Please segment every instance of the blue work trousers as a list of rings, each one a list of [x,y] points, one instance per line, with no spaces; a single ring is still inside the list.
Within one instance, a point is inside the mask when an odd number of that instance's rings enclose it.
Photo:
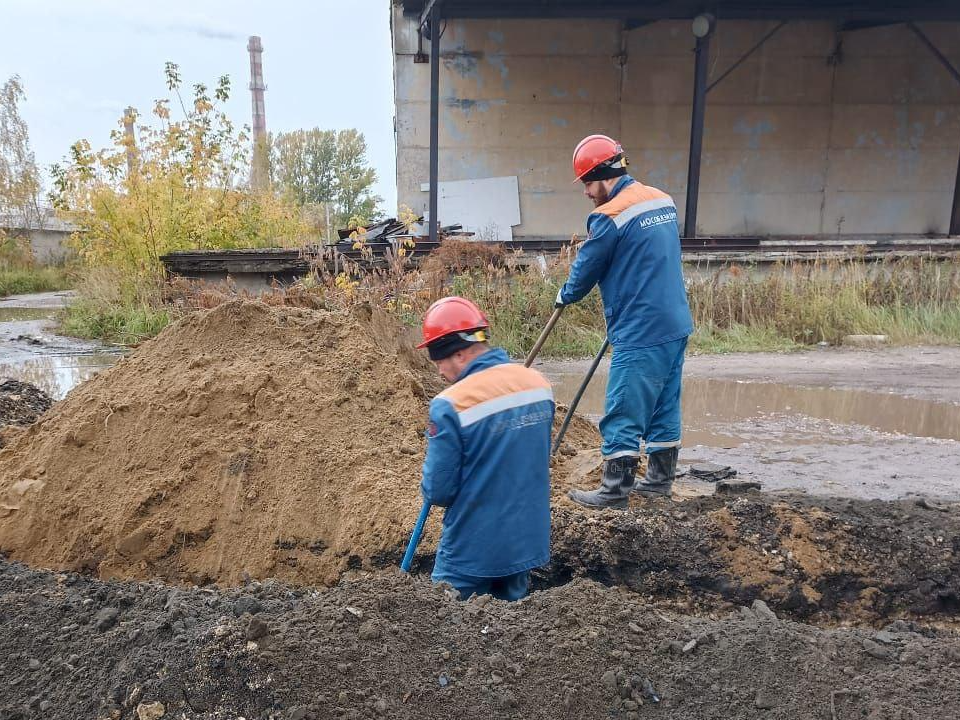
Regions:
[[[647,453],[672,447],[679,447],[681,439],[681,379],[687,338],[640,349],[613,350],[607,386],[604,416],[600,422],[600,429],[603,440],[602,453],[605,459],[627,456],[639,457],[642,441],[646,446]]]
[[[443,582],[448,583],[458,591],[462,600],[466,600],[473,594],[480,595],[489,594],[500,600],[515,601],[525,597],[528,591],[529,581],[529,570],[502,577],[480,577],[461,574],[450,570],[436,567],[430,578],[436,583]]]

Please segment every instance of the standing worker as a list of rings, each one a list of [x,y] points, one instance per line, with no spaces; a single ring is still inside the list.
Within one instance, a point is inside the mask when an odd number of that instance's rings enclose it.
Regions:
[[[539,372],[510,362],[506,351],[487,345],[487,316],[473,303],[461,297],[446,297],[432,304],[424,316],[422,343],[443,378],[453,384],[431,401],[421,488],[425,503],[446,507],[432,578],[435,582],[447,582],[459,591],[461,598],[489,593],[502,600],[518,600],[528,593],[529,570],[549,562],[550,524],[549,460],[554,401],[550,384]]]
[[[575,502],[590,507],[626,508],[631,491],[646,497],[670,497],[681,441],[680,394],[685,348],[693,327],[683,278],[676,207],[670,196],[658,189],[641,184],[627,174],[625,156],[619,143],[604,135],[590,135],[578,144],[573,155],[573,172],[596,207],[587,220],[588,233],[571,268],[570,275],[556,297],[556,307],[578,302],[599,284],[609,340],[613,348],[605,401],[605,413],[600,423],[604,464],[601,486],[593,491],[573,490],[569,495]],[[649,462],[644,479],[634,485],[643,440]]]

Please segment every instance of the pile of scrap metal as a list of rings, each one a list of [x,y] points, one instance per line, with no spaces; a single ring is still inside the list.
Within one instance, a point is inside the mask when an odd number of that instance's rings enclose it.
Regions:
[[[327,261],[338,267],[346,261],[365,267],[374,267],[387,265],[398,256],[400,248],[404,250],[403,256],[416,265],[424,256],[437,247],[439,243],[430,241],[423,223],[423,217],[418,217],[414,223],[408,225],[395,218],[387,218],[359,231],[352,229],[344,229],[338,230],[339,241],[326,246],[322,251]],[[444,237],[457,236],[462,237],[473,236],[472,232],[464,232],[461,224],[440,227],[440,232]]]

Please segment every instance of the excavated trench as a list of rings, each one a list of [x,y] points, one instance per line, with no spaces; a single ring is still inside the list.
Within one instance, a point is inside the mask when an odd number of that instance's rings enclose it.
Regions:
[[[954,625],[960,617],[960,527],[955,508],[935,505],[925,501],[871,502],[810,498],[797,495],[768,496],[758,493],[736,498],[706,497],[670,502],[639,503],[624,512],[585,512],[564,505],[554,508],[552,562],[532,573],[532,591],[538,592],[583,579],[629,590],[654,604],[680,612],[702,614],[728,610],[762,600],[780,616],[820,625],[848,623],[879,627],[899,618]],[[398,566],[403,546],[373,557],[368,565],[382,569]],[[429,574],[435,556],[419,552],[412,567],[413,574]]]
[[[713,497],[647,505],[613,517],[597,518],[562,509],[555,514],[555,554],[542,582],[548,585],[582,575],[609,585],[622,585],[642,595],[685,612],[714,612],[762,600],[781,615],[819,624],[854,623],[879,626],[899,617],[954,623],[960,613],[960,524],[955,510],[920,501],[869,502],[755,494],[731,500]]]

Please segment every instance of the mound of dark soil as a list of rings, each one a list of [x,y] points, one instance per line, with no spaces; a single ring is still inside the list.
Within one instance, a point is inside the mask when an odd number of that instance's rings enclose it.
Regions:
[[[567,504],[555,508],[553,516],[553,562],[539,575],[541,586],[562,583],[572,577],[585,576],[607,584],[621,585],[685,612],[712,612],[762,599],[780,613],[795,618],[828,623],[840,621],[881,625],[899,616],[955,623],[960,616],[960,514],[956,505],[938,505],[922,499],[889,502],[754,493],[741,497],[701,497],[675,501],[635,501],[629,512],[582,511]]]
[[[452,717],[539,718],[660,718],[664,720],[744,720],[758,718],[862,718],[908,720],[957,717],[960,712],[960,640],[955,633],[924,629],[900,620],[881,630],[823,629],[780,619],[763,603],[700,620],[657,609],[636,594],[580,580],[509,605],[483,596],[468,602],[453,601],[442,588],[390,571],[321,591],[269,582],[224,592],[213,589],[176,589],[158,584],[109,583],[0,563],[0,715],[4,720],[161,717],[194,718],[404,718],[448,720]]]
[[[37,386],[12,379],[5,379],[0,384],[0,427],[11,425],[28,425],[36,421],[38,417],[48,410],[53,403],[51,397]]]

